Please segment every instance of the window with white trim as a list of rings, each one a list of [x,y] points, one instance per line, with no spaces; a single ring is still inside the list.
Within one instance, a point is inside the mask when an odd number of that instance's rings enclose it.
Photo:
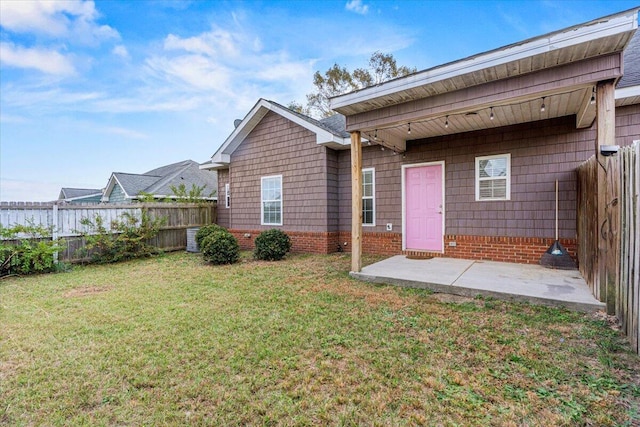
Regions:
[[[362,224],[365,226],[375,226],[375,170],[372,168],[362,170]]]
[[[225,183],[225,208],[230,208],[230,196],[231,198],[230,191],[230,185],[229,183]]]
[[[261,225],[282,225],[282,175],[276,176],[261,177]]]
[[[497,155],[476,157],[475,166],[476,201],[510,200],[510,153]]]

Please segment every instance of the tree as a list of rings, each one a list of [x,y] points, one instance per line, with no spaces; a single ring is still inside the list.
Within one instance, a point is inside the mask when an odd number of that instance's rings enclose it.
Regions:
[[[204,193],[206,186],[206,184],[201,187],[193,183],[191,189],[187,190],[185,184],[181,184],[177,187],[172,185],[170,187],[175,197],[177,202],[192,203],[202,203],[208,197],[214,197],[216,193],[216,190],[212,191],[208,196]]]
[[[345,67],[335,64],[323,74],[318,71],[314,74],[313,83],[317,90],[307,95],[307,104],[306,111],[322,117],[328,117],[334,114],[329,105],[329,98],[382,83],[386,81],[416,72],[416,68],[411,68],[404,66],[398,67],[395,59],[392,54],[385,54],[375,51],[369,60],[368,68],[358,68],[351,72]],[[290,105],[299,105],[293,101]]]

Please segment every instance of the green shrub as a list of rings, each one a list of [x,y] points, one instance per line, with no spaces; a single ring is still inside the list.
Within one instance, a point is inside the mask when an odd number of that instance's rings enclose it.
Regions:
[[[89,230],[81,233],[85,240],[85,247],[80,250],[82,256],[89,256],[92,262],[101,263],[109,263],[150,256],[162,252],[158,248],[150,244],[150,240],[158,235],[161,227],[166,223],[166,218],[152,218],[144,208],[140,217],[127,212],[123,213],[120,219],[111,222],[109,231],[104,224],[104,219],[97,213],[93,220],[84,217],[80,222]]]
[[[63,241],[52,241],[52,229],[30,223],[26,225],[17,225],[7,228],[0,226],[0,262],[0,277],[15,274],[20,275],[49,272],[57,270],[55,254],[64,248]]]
[[[222,264],[231,264],[237,262],[239,259],[240,251],[237,239],[229,232],[226,230],[222,229],[211,233],[203,239],[200,249],[206,261],[217,265]]]
[[[255,240],[255,244],[254,257],[261,260],[281,260],[291,248],[291,242],[289,236],[279,229],[271,229],[261,233]]]
[[[199,249],[202,250],[202,242],[204,238],[217,231],[227,231],[224,228],[216,224],[211,224],[202,227],[196,232],[195,239]]]

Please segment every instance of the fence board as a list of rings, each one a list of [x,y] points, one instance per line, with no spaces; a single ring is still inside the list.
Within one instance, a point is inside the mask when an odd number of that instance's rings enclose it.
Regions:
[[[581,272],[596,297],[603,301],[607,296],[600,293],[598,269],[599,263],[606,263],[606,275],[615,293],[614,299],[615,313],[620,322],[622,331],[626,334],[634,350],[640,354],[640,216],[638,212],[640,203],[640,143],[636,142],[632,147],[623,147],[616,156],[608,159],[607,176],[607,197],[598,197],[593,190],[597,185],[597,170],[599,166],[594,156],[578,167],[578,255]],[[605,203],[607,220],[605,224],[597,224],[597,203]],[[598,259],[598,247],[599,239],[607,239],[607,259]]]
[[[160,231],[159,235],[155,238],[150,243],[165,251],[186,249],[186,229],[211,224],[216,216],[216,206],[212,204],[203,205],[191,204],[173,204],[161,203],[126,205],[57,205],[57,223],[54,223],[54,204],[43,204],[39,203],[27,204],[8,203],[4,202],[0,204],[0,225],[4,227],[11,227],[18,224],[27,225],[30,221],[34,224],[52,228],[66,243],[66,248],[58,254],[58,260],[74,262],[82,260],[78,254],[79,249],[84,248],[86,244],[80,234],[89,230],[80,222],[85,218],[94,220],[97,214],[103,218],[105,227],[110,230],[112,221],[120,220],[125,212],[140,218],[142,214],[142,209],[146,209],[151,218],[165,217],[167,221]]]

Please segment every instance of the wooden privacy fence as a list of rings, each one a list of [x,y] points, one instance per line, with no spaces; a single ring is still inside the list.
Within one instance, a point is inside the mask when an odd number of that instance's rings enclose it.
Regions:
[[[102,217],[104,225],[109,230],[112,220],[121,220],[125,212],[140,218],[144,208],[151,218],[167,218],[158,235],[149,243],[165,251],[186,249],[186,229],[192,227],[198,227],[216,222],[216,205],[155,203],[112,205],[105,204],[69,205],[60,205],[49,203],[31,203],[1,202],[0,207],[0,226],[9,227],[16,225],[40,225],[52,229],[54,239],[60,238],[66,241],[66,249],[58,254],[58,260],[71,262],[81,260],[78,250],[83,248],[85,243],[80,233],[90,231],[81,223],[84,218],[95,220],[96,215]]]
[[[601,166],[594,156],[578,167],[578,255],[580,270],[595,296],[601,301],[607,302],[607,309],[618,317],[623,331],[628,337],[635,351],[640,352],[640,216],[638,212],[640,185],[640,143],[636,142],[633,146],[621,148],[616,156],[607,158]],[[606,169],[606,191],[602,194],[598,194],[597,175],[600,167]],[[598,222],[598,205],[605,208],[604,220]],[[602,252],[597,249],[599,245],[605,248],[603,260]]]

